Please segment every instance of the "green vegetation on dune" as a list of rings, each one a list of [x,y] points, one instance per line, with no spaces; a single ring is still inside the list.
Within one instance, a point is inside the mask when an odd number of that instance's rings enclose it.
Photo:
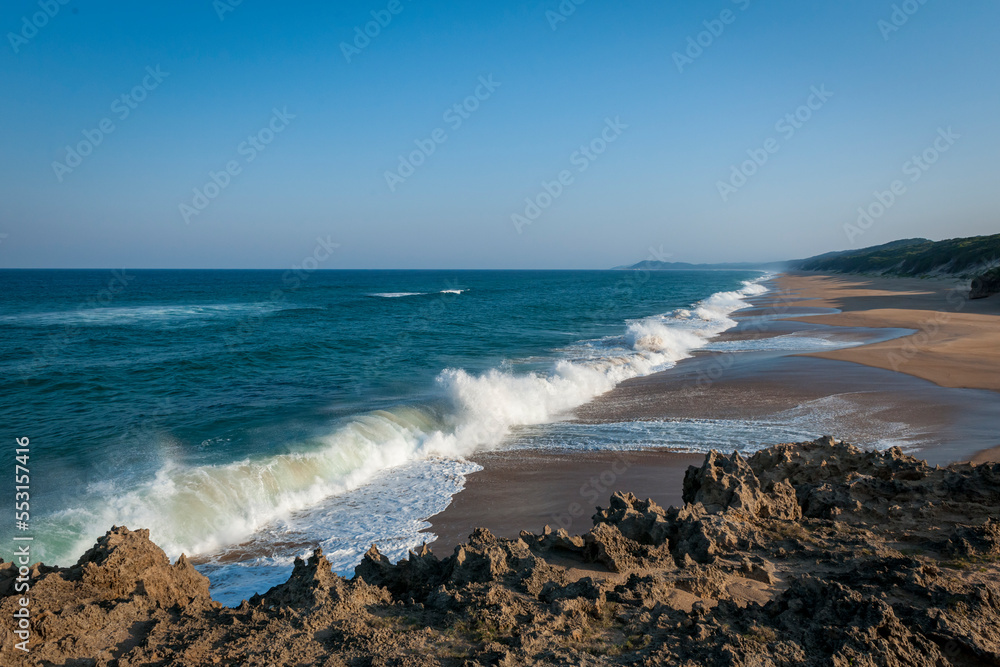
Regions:
[[[986,268],[1000,260],[1000,234],[994,235],[949,240],[936,242],[925,239],[909,239],[864,249],[826,254],[792,263],[793,268],[810,271],[850,273],[872,273],[901,276],[947,275],[971,277],[980,273]]]
[[[973,279],[970,291],[970,298],[975,299],[986,298],[994,294],[1000,293],[1000,267],[996,267]]]
[[[988,271],[980,276],[981,279],[995,281],[1000,280],[1000,265]]]

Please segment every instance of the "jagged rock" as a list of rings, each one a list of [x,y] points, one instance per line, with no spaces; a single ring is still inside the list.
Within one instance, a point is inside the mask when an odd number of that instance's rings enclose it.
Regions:
[[[796,579],[785,592],[758,612],[759,620],[778,629],[783,639],[793,639],[805,649],[806,655],[829,655],[832,660],[831,664],[877,664],[897,666],[944,664],[945,655],[931,639],[913,631],[899,620],[892,607],[882,600],[867,597],[841,584],[828,582],[808,575]],[[873,655],[878,657],[877,663],[870,662]],[[815,628],[824,628],[818,633]]]
[[[554,533],[549,525],[545,525],[542,535],[535,535],[527,531],[521,531],[520,536],[522,540],[532,548],[543,551],[562,550],[573,552],[582,552],[585,546],[584,539],[580,536],[570,536],[566,530],[561,528]]]
[[[713,563],[718,555],[752,548],[761,542],[759,530],[744,517],[711,514],[699,503],[694,505],[688,505],[679,510],[674,509],[669,513],[670,531],[670,549],[678,565],[684,566],[687,558],[699,563]]]
[[[696,505],[686,505],[683,509],[673,511],[671,515],[671,533],[670,542],[674,556],[681,567],[686,566],[688,560],[701,563],[713,562],[716,553],[727,545],[735,546],[736,540],[727,534],[720,540],[716,540],[717,535],[709,536],[710,530],[707,525],[708,513],[700,503]],[[721,527],[724,531],[729,527],[722,523]]]
[[[617,526],[604,523],[599,523],[585,537],[587,544],[586,554],[589,560],[603,564],[610,570],[614,572],[627,572],[640,567],[640,563],[635,554],[635,542],[623,536]]]
[[[446,578],[448,568],[424,545],[419,552],[410,552],[408,558],[394,565],[372,545],[355,571],[356,576],[375,586],[384,587],[398,596],[417,589],[428,590],[437,586]]]
[[[214,615],[221,606],[210,599],[208,579],[198,573],[183,555],[172,565],[162,550],[150,541],[148,530],[131,531],[125,527],[114,527],[107,533],[70,568],[31,567],[30,591],[18,592],[8,579],[0,588],[10,591],[0,599],[0,614],[6,619],[13,619],[23,596],[30,600],[34,636],[31,660],[35,662],[62,662],[68,654],[100,661],[112,659],[111,648],[129,643],[137,632],[160,619],[182,613],[186,616]],[[0,664],[13,664],[24,657],[13,649],[17,641],[13,625],[8,621],[0,623]],[[17,576],[16,568],[10,567],[0,576],[12,578]]]
[[[605,510],[599,507],[593,518],[594,524],[605,523],[616,526],[623,536],[640,543],[655,545],[663,544],[667,540],[669,530],[666,520],[666,511],[651,500],[642,501],[630,493],[617,492],[611,497],[609,508]]]
[[[445,610],[456,609],[460,607],[464,599],[462,595],[456,590],[448,589],[443,583],[440,587],[427,597],[425,604],[430,607],[439,610]]]
[[[80,558],[76,566],[79,570],[71,570],[71,577],[80,581],[86,586],[106,592],[108,596],[121,597],[133,593],[144,595],[162,607],[185,606],[193,600],[209,600],[209,580],[197,572],[184,555],[172,566],[164,552],[149,541],[149,530],[130,531],[124,527],[114,527]]]
[[[683,497],[686,503],[693,504],[701,503],[710,512],[720,512],[730,509],[741,511],[755,517],[796,520],[802,516],[793,488],[787,480],[769,481],[765,487],[757,477],[752,467],[736,452],[728,458],[714,451],[707,456],[702,468],[690,467],[684,478]]]
[[[539,595],[539,599],[550,603],[560,599],[577,598],[596,600],[604,599],[604,593],[601,587],[591,577],[586,577],[570,584],[561,586],[555,582],[548,582]]]
[[[776,570],[773,564],[757,556],[752,558],[742,558],[740,572],[745,577],[769,585],[775,582],[774,574]]]
[[[372,546],[350,580],[336,575],[320,550],[296,562],[287,582],[231,610],[210,600],[206,581],[183,556],[173,566],[145,531],[111,530],[70,569],[31,565],[32,653],[15,653],[18,568],[0,562],[0,664],[65,665],[402,665],[680,665],[684,667],[835,666],[859,665],[961,667],[1000,665],[1000,464],[958,465],[935,469],[897,449],[872,453],[827,437],[810,443],[775,446],[749,457],[712,455],[686,475],[684,507],[665,509],[626,493],[615,494],[584,536],[556,530],[509,540],[480,529],[444,560],[423,547],[394,565]]]
[[[624,583],[618,585],[610,592],[606,594],[606,599],[611,602],[625,604],[643,609],[649,609],[660,608],[677,587],[668,578],[658,573],[641,575],[633,572]]]
[[[862,503],[851,495],[850,489],[825,483],[819,485],[803,487],[801,491],[801,504],[803,515],[807,517],[833,520],[844,512],[856,513],[862,510]]]
[[[348,608],[355,608],[372,604],[389,602],[391,598],[387,590],[378,585],[373,586],[358,576],[355,581],[348,582],[338,575],[332,572],[332,567],[320,548],[316,549],[308,560],[295,558],[292,574],[287,582],[271,589],[262,596],[255,596],[250,600],[251,604],[262,604],[270,607],[301,608],[310,608],[327,605],[338,605]],[[374,547],[369,552],[375,560],[380,556]]]
[[[1000,522],[991,518],[980,526],[956,525],[953,535],[945,541],[941,546],[942,551],[948,556],[960,558],[995,557],[1000,555]]]
[[[498,581],[517,568],[519,560],[532,558],[526,544],[520,541],[510,544],[502,542],[485,529],[477,529],[467,545],[457,547],[454,556],[449,559],[451,567],[449,578],[455,584]]]
[[[373,544],[365,554],[361,563],[355,568],[355,576],[365,580],[367,583],[392,589],[397,589],[404,580],[402,568],[396,568],[391,561],[380,553],[377,546]],[[300,561],[296,559],[296,567]]]

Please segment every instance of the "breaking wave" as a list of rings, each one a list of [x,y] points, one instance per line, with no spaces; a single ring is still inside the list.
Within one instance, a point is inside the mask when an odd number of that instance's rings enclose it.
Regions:
[[[749,305],[745,299],[768,291],[759,282],[747,282],[740,291],[718,293],[688,309],[626,322],[622,335],[578,343],[564,351],[548,372],[519,373],[496,368],[477,375],[461,369],[445,369],[436,377],[440,396],[438,403],[370,412],[339,422],[328,435],[302,443],[292,452],[220,465],[187,465],[164,454],[156,474],[121,491],[121,484],[92,485],[87,494],[90,501],[55,515],[51,530],[65,539],[57,559],[80,553],[112,523],[134,526],[156,526],[155,540],[171,555],[212,553],[227,545],[239,544],[273,522],[363,486],[387,471],[422,460],[460,460],[477,451],[499,446],[515,427],[553,422],[627,379],[667,369],[707,345],[715,336],[737,324],[729,315]],[[373,296],[405,296],[413,293],[386,293]]]

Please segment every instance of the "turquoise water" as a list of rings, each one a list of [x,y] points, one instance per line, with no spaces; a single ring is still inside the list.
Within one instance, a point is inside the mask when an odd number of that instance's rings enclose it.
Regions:
[[[305,539],[334,541],[347,564],[375,540],[411,547],[423,520],[445,506],[472,467],[463,457],[483,448],[506,446],[518,428],[551,423],[625,379],[670,367],[734,323],[727,316],[760,291],[757,272],[494,272],[66,271],[1,271],[0,310],[0,414],[10,437],[31,437],[35,554],[49,562],[70,563],[113,523],[148,528],[169,554],[217,554],[236,544],[256,541],[262,550],[291,531]]]

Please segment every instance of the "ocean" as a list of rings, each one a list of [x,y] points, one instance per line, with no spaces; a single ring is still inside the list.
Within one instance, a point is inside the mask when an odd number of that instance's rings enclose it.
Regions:
[[[760,272],[506,271],[24,271],[0,271],[0,365],[3,387],[0,412],[9,437],[30,437],[35,555],[47,563],[69,565],[112,525],[151,529],[151,538],[173,558],[183,552],[198,557],[198,568],[212,576],[214,596],[229,605],[287,578],[292,558],[321,543],[337,571],[349,574],[373,541],[392,559],[428,540],[426,519],[445,508],[477,466],[466,458],[486,448],[671,446],[692,452],[768,436],[793,438],[809,429],[779,424],[757,432],[748,424],[720,432],[717,423],[584,425],[567,420],[574,409],[630,378],[668,369],[735,324],[730,315],[767,290]]]

